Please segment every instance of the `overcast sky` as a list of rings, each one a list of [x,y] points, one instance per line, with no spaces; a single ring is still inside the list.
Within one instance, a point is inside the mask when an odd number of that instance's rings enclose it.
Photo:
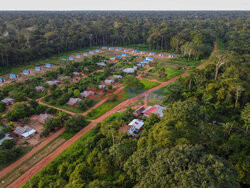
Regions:
[[[250,0],[0,0],[0,10],[250,10]]]

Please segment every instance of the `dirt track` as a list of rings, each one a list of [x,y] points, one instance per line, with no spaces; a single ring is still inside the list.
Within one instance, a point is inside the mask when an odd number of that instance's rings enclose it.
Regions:
[[[61,146],[55,150],[55,151],[44,158],[34,166],[17,179],[11,184],[7,187],[11,188],[15,188],[20,187],[26,182],[33,176],[49,163],[66,149],[70,146],[82,136],[93,128],[97,125],[97,123],[103,122],[107,117],[121,109],[127,106],[136,101],[140,98],[145,96],[148,92],[152,92],[173,82],[180,77],[187,75],[184,73],[180,75],[169,80],[165,82],[163,82],[159,85],[133,98],[127,100],[121,103],[95,120],[94,120],[86,127],[79,132],[73,137],[67,141]],[[215,41],[214,50],[215,52],[217,49],[217,45]],[[196,68],[201,68],[205,65],[201,65]]]

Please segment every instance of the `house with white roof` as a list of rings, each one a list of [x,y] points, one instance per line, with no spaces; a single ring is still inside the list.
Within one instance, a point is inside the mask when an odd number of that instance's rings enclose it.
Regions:
[[[14,74],[10,74],[9,77],[11,79],[17,79],[18,77],[18,75]]]
[[[115,81],[112,79],[107,79],[104,81],[106,85],[109,85],[114,83]]]
[[[26,138],[26,139],[31,137],[32,136],[37,132],[36,130],[28,126],[20,127],[22,126],[17,126],[15,130],[14,129],[13,133],[20,137]]]
[[[124,78],[120,75],[113,75],[113,78],[116,79],[121,79]]]
[[[5,98],[2,100],[0,101],[4,103],[7,105],[11,105],[15,103],[16,102],[15,99],[11,98]]]
[[[105,62],[98,62],[100,63],[95,63],[98,65],[104,67],[106,66]]]
[[[135,69],[133,68],[126,68],[122,71],[128,74],[133,74],[135,71]]]
[[[47,81],[46,83],[49,85],[59,85],[60,83],[60,81],[56,80],[52,81]]]
[[[104,89],[106,86],[103,84],[99,85],[98,84],[98,89]]]
[[[80,95],[83,99],[83,97],[86,98],[94,95],[95,93],[92,91],[82,91],[84,92],[80,93]]]
[[[45,89],[45,87],[41,86],[36,86],[35,88],[37,92],[43,92]]]
[[[147,108],[142,112],[144,116],[148,117],[149,116],[153,113],[159,116],[159,117],[163,117],[163,112],[166,108],[166,107],[158,105],[153,105],[155,106],[150,106]]]
[[[67,105],[72,107],[77,105],[78,103],[82,101],[82,99],[78,98],[70,98],[68,102],[67,101]]]
[[[35,67],[36,72],[37,71],[41,71],[43,69],[40,67]]]
[[[23,70],[23,74],[25,75],[29,75],[30,73],[30,71],[28,70]]]
[[[138,132],[139,134],[139,132],[142,128],[144,124],[143,120],[135,119],[133,121],[129,123],[130,128],[131,127],[128,131],[128,134],[132,136],[135,136]]]

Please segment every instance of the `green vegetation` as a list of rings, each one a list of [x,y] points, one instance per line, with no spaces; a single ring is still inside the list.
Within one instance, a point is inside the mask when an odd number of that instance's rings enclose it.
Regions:
[[[226,49],[225,45],[222,40],[221,38],[216,38],[217,46],[218,50],[225,50]]]
[[[159,85],[159,83],[154,81],[143,80],[139,81],[144,85],[144,90],[148,90],[155,87]]]

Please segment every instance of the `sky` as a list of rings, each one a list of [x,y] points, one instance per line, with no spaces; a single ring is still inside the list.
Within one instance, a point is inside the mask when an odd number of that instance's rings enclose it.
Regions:
[[[250,10],[250,0],[0,0],[0,10]]]

